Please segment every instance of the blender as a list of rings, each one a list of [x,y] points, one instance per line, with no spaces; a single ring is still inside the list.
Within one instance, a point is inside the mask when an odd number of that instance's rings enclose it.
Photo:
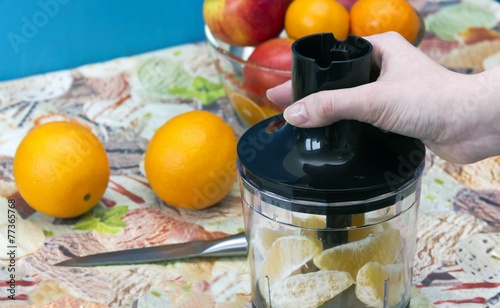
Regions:
[[[419,140],[384,131],[366,123],[352,120],[343,120],[320,128],[298,128],[287,123],[280,114],[252,126],[241,137],[238,144],[238,171],[246,234],[249,245],[248,252],[252,286],[252,303],[254,307],[409,307],[416,236],[417,213],[425,154],[425,147]],[[337,40],[330,32],[301,37],[292,45],[292,103],[317,91],[355,87],[371,81],[371,44],[363,38],[351,35],[344,41]]]

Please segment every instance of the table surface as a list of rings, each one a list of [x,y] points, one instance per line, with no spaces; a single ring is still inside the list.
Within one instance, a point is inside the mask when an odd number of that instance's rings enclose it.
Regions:
[[[202,211],[189,211],[175,208],[160,202],[145,180],[142,162],[145,148],[155,129],[175,115],[194,109],[210,110],[233,125],[237,134],[242,132],[228,101],[222,92],[205,43],[201,42],[63,71],[0,83],[0,223],[0,306],[17,307],[129,307],[247,307],[250,297],[249,270],[245,258],[226,258],[156,264],[79,268],[55,267],[51,265],[72,256],[131,248],[215,238],[243,231],[243,220],[237,184],[220,204]],[[457,165],[445,162],[428,151],[420,201],[412,307],[500,307],[500,261],[491,257],[500,247],[500,156],[469,165]],[[90,128],[105,145],[110,160],[112,175],[104,197],[90,215],[74,219],[55,219],[36,212],[24,203],[17,192],[12,175],[12,158],[19,142],[30,129],[44,122],[66,120],[80,123]],[[464,73],[478,73],[485,69],[484,60],[500,50],[500,35],[494,27],[491,31],[477,29],[464,36],[445,39],[442,33],[428,31],[419,47],[432,58],[451,69]],[[9,300],[9,266],[6,216],[8,199],[14,199],[19,216],[16,221],[16,301]],[[412,1],[425,18],[448,9],[458,2]],[[492,1],[469,2],[493,13],[496,25],[500,19],[500,4]],[[158,76],[158,83],[148,82],[140,73],[159,66],[166,68]],[[108,226],[105,217],[117,217],[125,223],[124,227]],[[210,87],[195,86],[201,82],[214,85]]]

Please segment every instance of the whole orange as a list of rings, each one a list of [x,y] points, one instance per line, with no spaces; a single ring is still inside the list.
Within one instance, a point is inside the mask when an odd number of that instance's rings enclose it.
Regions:
[[[229,193],[236,179],[236,153],[237,139],[231,127],[219,117],[211,112],[198,110],[184,113],[174,117],[161,126],[155,133],[151,139],[146,150],[144,161],[145,172],[152,189],[163,201],[173,206],[189,209],[202,209],[212,206],[221,200]]]
[[[85,213],[98,203],[107,188],[110,174],[110,168],[105,149],[99,139],[88,129],[78,124],[70,122],[49,122],[36,127],[25,136],[17,148],[13,162],[13,172],[16,185],[20,194],[27,203],[36,210],[47,215],[60,218],[75,217]]]
[[[350,13],[351,33],[355,35],[362,36],[377,34],[389,31],[394,31],[399,33],[412,44],[416,40],[420,27],[419,18],[413,7],[405,0],[359,0],[351,8]]]
[[[334,0],[294,0],[289,6],[286,12],[285,19],[285,30],[288,36],[293,39],[297,39],[304,36],[317,33],[328,32],[332,32],[337,39],[346,39],[349,33],[349,13],[342,4]]]

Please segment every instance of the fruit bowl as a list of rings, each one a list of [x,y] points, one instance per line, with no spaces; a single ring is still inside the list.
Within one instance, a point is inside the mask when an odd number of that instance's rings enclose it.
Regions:
[[[214,37],[207,26],[205,26],[205,32],[211,56],[214,60],[214,63],[228,98],[236,114],[236,118],[245,129],[267,118],[282,112],[286,106],[280,106],[273,103],[266,98],[266,92],[269,87],[270,82],[276,85],[291,79],[291,71],[277,69],[261,66],[247,60],[255,47],[243,47],[230,45],[221,41]],[[267,81],[262,82],[263,78]]]
[[[244,129],[248,128],[261,121],[276,114],[282,113],[286,106],[273,104],[266,96],[266,91],[270,88],[291,79],[291,71],[266,67],[247,61],[255,47],[245,47],[230,45],[217,39],[211,32],[209,28],[205,24],[205,32],[209,49],[219,76],[234,111],[239,122]],[[421,14],[417,12],[420,24],[420,29],[417,37],[413,43],[414,46],[418,46],[424,37],[425,33],[425,25]],[[255,76],[260,76],[260,78],[255,78]],[[263,78],[267,81],[262,82]]]

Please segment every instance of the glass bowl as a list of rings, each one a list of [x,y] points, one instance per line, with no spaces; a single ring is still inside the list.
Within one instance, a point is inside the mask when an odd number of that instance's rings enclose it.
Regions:
[[[277,69],[261,66],[247,60],[250,55],[253,51],[255,47],[243,47],[230,45],[219,40],[214,37],[207,26],[205,24],[205,32],[210,52],[216,68],[228,98],[236,114],[237,119],[243,127],[247,128],[267,118],[283,112],[286,106],[273,104],[266,96],[266,91],[270,88],[287,81],[291,79],[291,71]]]
[[[254,48],[250,46],[244,47],[230,45],[221,41],[214,37],[209,28],[205,24],[205,33],[209,49],[219,76],[240,125],[246,129],[267,118],[283,112],[287,105],[277,105],[271,102],[266,96],[266,91],[271,88],[291,79],[291,71],[277,69],[261,66],[247,60]],[[421,14],[417,12],[420,23],[420,29],[417,38],[412,44],[417,47],[425,36],[425,25]]]

